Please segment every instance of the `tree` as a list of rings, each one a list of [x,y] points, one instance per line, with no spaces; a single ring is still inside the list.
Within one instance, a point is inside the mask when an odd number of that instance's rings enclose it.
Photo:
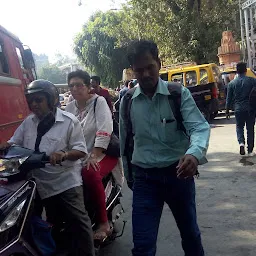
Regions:
[[[54,57],[54,61],[55,65],[59,67],[66,64],[75,63],[76,61],[75,59],[67,55],[64,55],[58,52],[59,53],[56,53]]]
[[[150,0],[131,0],[126,7],[128,10],[126,17],[125,24],[122,22],[124,29],[129,23],[130,27],[128,31],[133,38],[137,36],[135,31],[139,31],[139,38],[151,39],[157,43],[159,47],[161,57],[165,62],[170,63],[185,61],[194,61],[200,64],[208,62],[217,61],[217,48],[220,43],[222,32],[227,29],[233,30],[235,35],[240,36],[239,32],[240,28],[239,21],[238,4],[238,0],[218,0],[214,1],[210,0],[162,0],[158,1]],[[126,37],[123,37],[123,41],[127,41]],[[117,43],[122,44],[122,39]],[[143,19],[140,17],[143,12]],[[137,23],[134,25],[134,20]]]
[[[48,80],[55,84],[59,84],[66,83],[66,74],[62,73],[62,71],[55,65],[48,65],[43,67],[42,67],[39,73],[38,72],[38,77],[39,79],[43,79]]]
[[[112,84],[120,80],[122,69],[129,66],[125,59],[127,46],[133,39],[147,39],[155,41],[158,45],[162,61],[166,64],[188,61],[193,61],[199,64],[219,61],[217,55],[217,51],[223,31],[228,29],[233,31],[235,35],[239,38],[240,32],[238,0],[161,0],[157,1],[153,0],[131,0],[119,11],[115,12],[97,13],[91,17],[75,40],[75,51],[79,58],[83,62],[95,72],[102,77],[105,82]]]
[[[77,35],[75,39],[75,45],[74,50],[81,62],[102,78],[103,83],[113,88],[116,87],[121,79],[122,74],[122,70],[127,67],[126,52],[126,47],[116,47],[117,38],[111,35],[107,29],[111,26],[118,26],[121,22],[120,15],[117,15],[113,12],[105,12],[107,13],[98,12],[90,18],[90,19],[83,27],[82,32]]]

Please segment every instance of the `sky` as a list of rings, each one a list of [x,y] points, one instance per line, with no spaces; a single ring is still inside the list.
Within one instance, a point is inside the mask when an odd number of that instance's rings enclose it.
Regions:
[[[57,53],[72,56],[72,45],[74,36],[81,30],[83,24],[87,21],[91,14],[99,10],[105,11],[111,9],[118,9],[125,0],[80,0],[83,4],[78,6],[79,0],[0,0],[1,11],[0,20],[0,24],[8,30],[18,36],[23,43],[31,48],[34,53],[39,54],[44,53],[50,57],[50,61],[54,61],[54,55]]]

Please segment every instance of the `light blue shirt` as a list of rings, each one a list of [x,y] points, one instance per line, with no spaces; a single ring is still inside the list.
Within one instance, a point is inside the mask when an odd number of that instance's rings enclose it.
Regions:
[[[235,112],[247,112],[252,110],[250,106],[249,99],[250,94],[253,87],[256,87],[256,79],[245,75],[238,75],[238,77],[231,81],[228,85],[228,90],[226,102],[226,108],[228,109],[232,109],[234,103]]]
[[[164,168],[176,162],[187,153],[196,157],[201,165],[206,163],[206,153],[208,148],[210,135],[210,126],[197,107],[191,94],[187,88],[182,87],[181,100],[181,112],[183,119],[183,124],[186,130],[187,135],[182,131],[177,129],[177,123],[169,103],[168,96],[170,94],[168,88],[168,82],[159,79],[156,91],[152,99],[145,95],[138,85],[133,95],[130,115],[131,119],[134,137],[134,149],[132,157],[132,164],[136,165],[143,168]],[[124,154],[125,143],[126,139],[126,130],[124,118],[123,100],[120,107],[120,140],[121,154]],[[123,155],[124,170],[127,174],[127,166],[126,159]],[[173,121],[167,123],[163,122],[164,119]]]

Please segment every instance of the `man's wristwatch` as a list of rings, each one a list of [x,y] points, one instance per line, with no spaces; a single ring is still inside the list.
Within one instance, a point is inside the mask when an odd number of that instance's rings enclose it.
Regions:
[[[60,151],[64,153],[64,157],[63,157],[62,161],[64,161],[68,159],[68,152],[63,150]]]

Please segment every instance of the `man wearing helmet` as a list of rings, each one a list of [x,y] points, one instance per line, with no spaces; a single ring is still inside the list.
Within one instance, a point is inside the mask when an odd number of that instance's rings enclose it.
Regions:
[[[58,103],[58,90],[51,82],[44,80],[36,80],[29,85],[25,92],[28,105],[33,114],[27,117],[17,129],[11,139],[6,143],[0,145],[1,150],[13,144],[19,145],[36,151],[45,152],[50,156],[50,164],[39,170],[33,170],[31,174],[37,184],[37,189],[42,202],[45,207],[48,221],[54,224],[58,222],[61,217],[63,217],[63,221],[71,223],[75,231],[72,235],[75,245],[72,252],[72,255],[94,256],[94,252],[91,223],[85,208],[84,204],[81,173],[81,159],[87,154],[87,150],[81,126],[75,116],[56,107]]]

